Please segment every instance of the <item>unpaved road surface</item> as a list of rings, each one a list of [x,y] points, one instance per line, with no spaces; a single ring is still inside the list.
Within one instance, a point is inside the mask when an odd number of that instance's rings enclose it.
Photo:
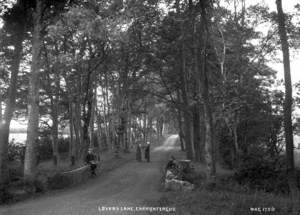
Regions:
[[[179,146],[175,146],[177,135],[172,135],[161,145],[153,148],[151,154],[151,163],[131,161],[114,170],[90,180],[84,184],[67,190],[47,194],[44,196],[32,199],[12,205],[0,207],[0,215],[79,215],[134,214],[149,214],[149,212],[104,211],[100,211],[102,207],[119,207],[119,210],[122,206],[129,207],[138,207],[147,206],[147,202],[154,202],[160,198],[163,193],[159,192],[162,174],[162,169],[171,154],[179,150]]]

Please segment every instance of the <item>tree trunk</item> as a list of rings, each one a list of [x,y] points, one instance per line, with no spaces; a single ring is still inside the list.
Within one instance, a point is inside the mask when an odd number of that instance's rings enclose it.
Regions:
[[[235,163],[239,164],[240,151],[238,141],[238,136],[237,127],[238,127],[237,123],[234,123],[232,130],[234,141],[234,152],[235,152],[233,160],[234,158],[235,162]]]
[[[186,149],[186,153],[187,159],[192,160],[194,159],[194,153],[195,155],[194,149],[192,137],[193,126],[192,125],[192,120],[190,114],[189,115],[188,110],[185,110],[183,116],[184,114],[184,121],[183,119],[184,127],[184,136]]]
[[[53,162],[55,166],[58,166],[59,162],[58,140],[58,127],[59,121],[58,123],[59,107],[59,95],[60,79],[59,74],[54,74],[55,78],[55,90],[53,90],[52,101],[52,112],[51,114],[53,123],[52,128],[52,139],[53,157]]]
[[[162,116],[159,116],[157,119],[156,123],[157,137],[158,139],[162,137],[163,129],[164,120]]]
[[[75,103],[72,103],[72,116],[73,130],[75,135],[75,139],[73,151],[75,158],[75,160],[78,160],[80,156],[80,150],[82,141],[81,128],[81,116],[80,105],[76,99]]]
[[[201,74],[200,72],[201,93],[203,101],[204,109],[204,113],[205,135],[205,159],[207,167],[207,182],[210,183],[215,184],[216,180],[216,158],[215,151],[216,151],[214,134],[213,127],[213,117],[211,108],[211,104],[209,92],[209,81],[207,63],[207,45],[209,38],[210,33],[209,31],[210,25],[210,21],[208,11],[210,5],[208,0],[201,2],[201,14],[203,21],[203,27],[202,31],[204,32],[203,50],[201,53]]]
[[[24,166],[24,176],[26,180],[32,180],[35,178],[36,156],[36,144],[38,140],[39,115],[39,93],[40,63],[40,54],[42,42],[41,32],[42,26],[42,1],[36,1],[36,9],[34,13],[34,28],[32,46],[32,60],[31,71],[29,81],[28,111],[28,119],[27,136],[25,157]]]
[[[76,161],[76,142],[74,140],[74,129],[73,112],[72,103],[70,99],[69,101],[69,121],[70,137],[69,154],[71,165],[72,166],[74,166]]]
[[[184,135],[183,127],[182,122],[182,114],[181,110],[178,109],[177,114],[178,127],[179,131],[179,138],[181,149],[181,151],[185,151]]]
[[[105,140],[106,144],[101,144],[107,149],[108,149],[110,144],[111,144],[110,131],[109,113],[109,107],[108,90],[108,86],[107,73],[105,73],[105,85],[101,87],[103,101],[102,106],[103,104],[103,121],[104,127],[105,133],[104,131],[105,136]],[[97,115],[98,129],[101,129],[101,121],[99,117]]]
[[[0,95],[0,121],[1,123],[3,119],[3,115],[2,110],[3,112],[2,107],[2,95]]]
[[[212,124],[213,126],[212,119],[212,114],[210,106],[208,102],[206,101],[204,105],[204,111],[205,115],[204,119],[205,125],[205,157],[207,168],[207,179],[209,183],[215,183],[216,171],[215,151],[215,145],[213,135],[213,129]],[[208,99],[207,97],[205,100]]]
[[[132,132],[131,128],[132,128],[131,111],[129,107],[127,119],[128,123],[127,126],[127,130],[126,132],[129,150],[130,150],[131,147],[132,149],[132,142],[133,144],[132,137]]]
[[[189,94],[188,85],[188,72],[186,69],[185,49],[184,44],[181,44],[181,48],[180,52],[181,62],[180,60],[181,66],[181,70],[180,74],[183,81],[181,88],[181,95],[179,95],[179,99],[183,101],[185,108],[183,111],[184,134],[186,151],[186,155],[188,159],[193,160],[194,158],[194,147],[192,137],[192,122],[190,114],[191,113],[190,108]],[[183,25],[181,25],[181,32],[184,37],[183,29]]]
[[[285,18],[284,13],[282,7],[282,0],[276,0],[277,10],[278,14],[277,15],[279,30],[279,34],[280,38],[283,57],[284,70],[285,88],[284,114],[284,126],[286,146],[286,158],[288,183],[293,200],[296,201],[299,196],[299,191],[297,186],[297,182],[295,173],[294,154],[293,132],[292,121],[292,87],[290,70],[289,47],[285,23]]]
[[[92,113],[92,107],[93,93],[89,92],[94,90],[89,89],[87,93],[86,91],[88,97],[87,102],[87,110],[85,114],[84,115],[83,133],[83,145],[81,153],[81,156],[84,156],[87,151],[88,147],[89,147],[91,142],[90,137],[90,124]],[[85,104],[83,108],[85,109]]]
[[[82,127],[81,119],[82,117],[81,109],[80,105],[81,106],[80,102],[78,98],[76,98],[75,101],[75,103],[73,103],[73,115],[74,129],[76,145],[76,158],[77,160],[81,158],[80,157],[82,149],[83,142]]]
[[[201,106],[200,107],[200,112],[199,110],[200,116],[200,137],[199,135],[200,140],[200,144],[199,148],[200,152],[199,155],[200,153],[200,160],[201,162],[205,162],[205,137],[206,133],[205,126],[205,117],[203,105]]]
[[[4,115],[2,115],[2,100],[0,104],[1,110],[0,133],[0,184],[7,182],[8,178],[7,160],[9,137],[9,131],[10,125],[15,107],[15,103],[17,90],[17,79],[21,60],[22,56],[22,43],[24,39],[25,31],[25,25],[26,24],[22,23],[16,28],[17,32],[15,33],[14,44],[14,55],[11,66],[11,75],[10,79],[8,92],[8,96],[5,108]]]
[[[124,141],[124,152],[128,153],[130,152],[129,148],[128,133],[128,115],[127,110],[125,114],[123,121],[124,119],[123,123],[124,133],[123,131]]]
[[[84,83],[85,84],[84,95],[85,95],[83,104],[82,109],[83,107],[83,127],[82,131],[83,139],[83,145],[82,145],[80,154],[81,158],[85,157],[89,147],[91,146],[91,141],[90,136],[91,132],[90,130],[90,126],[92,115],[93,110],[94,86],[96,75],[95,77],[95,73],[88,65],[88,70],[86,75],[86,79]]]
[[[73,100],[71,84],[68,80],[68,78],[64,76],[65,83],[66,83],[68,98],[69,119],[70,136],[69,155],[71,166],[75,165],[77,158],[78,142],[78,137],[76,133],[76,122],[75,118],[76,114],[75,115],[76,110],[75,109],[75,105]]]
[[[200,104],[195,104],[193,110],[193,127],[194,139],[195,157],[195,161],[201,162],[202,160],[203,162],[202,154],[203,156],[203,142],[204,142],[201,137],[203,136],[203,123],[200,119],[200,113],[199,108]]]
[[[97,86],[95,82],[93,88],[94,94],[93,92],[92,107],[91,113],[90,126],[90,146],[88,147],[95,147],[94,142],[94,136],[95,126],[94,128],[96,114],[97,102]],[[96,79],[95,76],[94,79]]]
[[[147,118],[147,98],[145,98],[144,103],[144,113],[142,114],[143,126],[142,124],[143,128],[143,132],[144,136],[143,139],[145,146],[147,142],[147,132],[148,134],[147,129],[147,123],[148,125]]]
[[[147,127],[148,133],[148,140],[151,144],[152,140],[153,133],[152,132],[153,128],[152,130],[153,126],[153,118],[152,118],[148,116],[148,123]]]
[[[106,120],[107,118],[106,123],[108,124],[107,127],[107,142],[108,146],[111,145],[111,146],[113,145],[112,142],[112,138],[111,134],[112,128],[110,109],[109,95],[108,90],[109,92],[109,86],[107,72],[106,70],[105,75],[105,94],[107,109],[107,115]],[[104,102],[105,104],[105,99]]]
[[[53,123],[52,128],[52,140],[53,158],[53,162],[55,166],[58,166],[59,162],[58,142],[58,106],[57,101],[55,101],[53,105],[52,112],[52,119]]]

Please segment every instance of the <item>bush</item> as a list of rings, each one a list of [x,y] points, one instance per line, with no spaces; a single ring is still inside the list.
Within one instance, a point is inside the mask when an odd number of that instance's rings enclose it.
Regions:
[[[25,154],[25,145],[17,142],[16,143],[14,142],[10,142],[8,146],[8,160],[11,161],[18,161],[18,160],[22,162],[24,162]]]
[[[67,153],[69,152],[69,148],[70,140],[69,138],[59,138],[58,141],[58,149],[59,153]]]
[[[42,137],[44,138],[39,139],[37,147],[37,152],[38,160],[47,160],[52,158],[53,153],[51,139],[47,137]]]
[[[14,181],[18,180],[23,177],[23,165],[15,165],[17,166],[12,166],[8,168],[9,179],[10,181]]]
[[[220,128],[219,132],[218,133],[219,145],[219,149],[218,149],[220,157],[220,162],[222,166],[226,168],[231,169],[234,167],[235,161],[233,155],[234,157],[233,151],[234,145],[233,141],[234,142],[233,138],[229,135],[229,131],[228,130],[224,128]]]
[[[40,161],[52,159],[53,154],[52,143],[51,139],[47,136],[44,136],[38,140],[37,149],[37,157],[38,161]],[[8,148],[8,157],[9,161],[19,161],[24,162],[25,154],[25,145],[20,143],[10,142]],[[61,138],[59,139],[58,140],[58,151],[61,153],[68,153],[69,151],[69,144],[70,140],[68,139]]]
[[[52,159],[53,153],[52,143],[51,139],[47,136],[46,137],[42,137],[40,140],[39,138],[37,150],[38,158],[40,160],[47,160]],[[65,138],[61,138],[59,139],[58,140],[58,149],[59,153],[65,153],[69,152],[69,144],[70,140],[68,138],[64,139]]]
[[[35,180],[34,182],[35,190],[38,194],[40,192],[45,192],[48,188],[48,178],[45,176],[47,175],[39,174]]]
[[[9,203],[12,199],[13,201],[13,197],[8,191],[7,186],[1,186],[0,189],[0,204],[5,203]]]
[[[52,178],[51,176],[48,180],[48,183],[49,189],[60,189],[70,186],[72,184],[72,180],[71,182],[70,178],[58,173],[59,174],[55,174]]]
[[[58,173],[48,179],[48,185],[49,189],[61,189],[77,184],[82,183],[82,182],[87,180],[90,176],[90,170],[89,166],[85,166],[84,168],[80,168],[69,172],[62,173]]]
[[[255,157],[249,158],[244,160],[243,160],[240,166],[235,173],[234,178],[239,184],[247,186],[249,189],[262,190],[266,192],[270,192],[279,194],[287,194],[289,191],[289,187],[287,182],[287,178],[286,171],[283,167],[285,167],[283,161],[274,162],[263,158]],[[300,189],[300,170],[297,173],[298,181],[298,185]]]

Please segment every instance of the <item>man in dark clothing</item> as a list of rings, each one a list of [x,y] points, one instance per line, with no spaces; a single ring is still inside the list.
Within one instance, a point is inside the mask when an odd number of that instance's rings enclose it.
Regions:
[[[171,156],[171,158],[168,162],[166,166],[166,170],[171,170],[176,168],[177,164],[176,160],[174,156]]]
[[[140,162],[141,162],[142,156],[142,152],[141,149],[142,151],[141,146],[140,142],[137,146],[136,153],[136,160]]]
[[[96,176],[96,172],[95,171],[97,167],[96,161],[96,157],[93,153],[93,151],[94,150],[90,149],[89,148],[88,153],[86,157],[86,160],[85,160],[88,165],[90,165],[91,174],[92,176]]]
[[[150,142],[147,142],[147,145],[145,149],[145,159],[148,161],[146,162],[150,162]]]

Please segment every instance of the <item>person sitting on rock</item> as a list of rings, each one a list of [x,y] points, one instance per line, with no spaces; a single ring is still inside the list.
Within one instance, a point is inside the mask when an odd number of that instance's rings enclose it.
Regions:
[[[177,164],[176,160],[174,156],[171,156],[171,157],[166,166],[166,170],[171,170],[176,168]]]
[[[97,167],[96,159],[97,161],[96,157],[93,152],[93,149],[90,148],[88,151],[88,153],[86,157],[86,160],[85,160],[88,165],[90,165],[91,174],[92,176],[96,176],[96,172],[95,171]]]

